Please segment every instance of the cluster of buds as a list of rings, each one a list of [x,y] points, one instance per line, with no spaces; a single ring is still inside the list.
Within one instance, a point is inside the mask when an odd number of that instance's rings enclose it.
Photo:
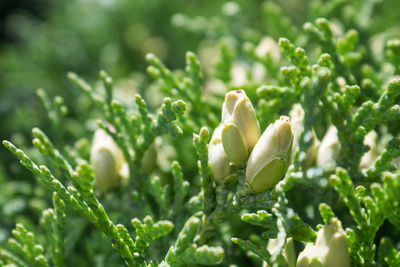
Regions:
[[[283,116],[274,123],[270,125],[260,137],[260,127],[253,107],[250,100],[243,90],[229,91],[225,97],[222,110],[222,123],[215,129],[209,145],[209,163],[216,181],[223,181],[232,173],[232,165],[242,167],[247,163],[246,176],[246,181],[254,193],[260,193],[272,187],[284,177],[289,164],[290,157],[293,140],[293,135],[288,117]]]

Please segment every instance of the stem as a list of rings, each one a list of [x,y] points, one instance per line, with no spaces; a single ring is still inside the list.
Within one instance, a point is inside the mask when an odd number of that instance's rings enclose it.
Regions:
[[[228,189],[228,184],[224,183],[218,185],[216,189],[216,207],[209,216],[205,215],[205,220],[200,231],[199,237],[197,241],[199,245],[204,245],[209,239],[213,237],[215,233],[214,229],[230,214],[230,210],[227,208],[228,204],[227,197],[229,192]]]
[[[238,183],[236,191],[237,192],[234,197],[228,198],[229,192],[229,183],[222,183],[217,185],[216,192],[216,206],[209,216],[204,215],[204,222],[200,231],[197,241],[198,244],[201,245],[205,244],[208,240],[214,236],[215,232],[215,228],[222,222],[231,214],[239,210],[240,210],[240,206],[235,205],[237,199],[240,199],[251,194],[248,188],[245,184],[245,169],[241,167],[238,171]]]

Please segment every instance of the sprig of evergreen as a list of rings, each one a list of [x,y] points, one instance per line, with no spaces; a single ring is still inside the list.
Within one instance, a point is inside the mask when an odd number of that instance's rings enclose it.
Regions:
[[[210,265],[217,264],[221,262],[224,256],[224,250],[220,247],[210,247],[206,245],[200,246],[200,247],[193,243],[197,230],[201,222],[199,218],[192,216],[186,222],[183,228],[179,234],[176,241],[174,245],[170,247],[166,256],[164,262],[161,263],[161,266],[167,264],[171,266],[180,266],[188,264],[195,264]]]
[[[34,233],[30,232],[21,224],[17,224],[15,229],[12,232],[14,238],[10,238],[8,241],[9,247],[10,245],[10,250],[0,250],[0,255],[13,262],[14,262],[20,266],[37,266],[44,267],[49,266],[48,262],[44,255],[44,249],[42,245],[36,243]]]
[[[153,85],[167,96],[157,110],[153,111],[142,96],[136,94],[134,107],[127,107],[114,98],[114,80],[104,71],[100,72],[101,88],[90,85],[77,75],[69,72],[68,78],[102,114],[97,126],[109,134],[122,150],[130,170],[130,183],[113,191],[96,194],[94,173],[89,163],[66,150],[61,130],[67,109],[60,97],[50,98],[42,89],[37,92],[49,116],[54,132],[55,145],[38,127],[33,129],[33,143],[49,166],[39,165],[34,154],[32,158],[8,141],[2,142],[53,194],[53,208],[44,210],[42,216],[48,239],[37,238],[26,224],[17,224],[7,248],[0,250],[0,264],[14,263],[19,266],[62,266],[69,263],[64,254],[67,238],[64,225],[73,214],[64,212],[68,206],[97,228],[97,234],[106,235],[115,250],[128,266],[166,266],[207,265],[231,263],[243,256],[240,251],[233,253],[235,247],[229,240],[243,248],[257,264],[264,260],[271,266],[284,266],[288,264],[283,254],[288,238],[292,238],[300,247],[303,242],[314,242],[319,223],[328,224],[337,213],[346,226],[347,240],[353,265],[399,265],[400,254],[391,238],[377,235],[386,219],[396,230],[400,229],[399,197],[400,191],[400,178],[396,161],[400,154],[400,143],[398,135],[400,80],[391,76],[399,73],[399,43],[397,39],[386,41],[386,57],[376,59],[372,57],[368,28],[371,24],[374,1],[359,1],[356,8],[341,0],[331,0],[326,3],[312,1],[308,18],[316,22],[303,24],[306,35],[296,33],[297,28],[277,3],[265,2],[261,8],[267,26],[275,25],[267,32],[275,38],[281,37],[279,44],[290,65],[281,66],[285,61],[273,62],[270,55],[262,58],[257,55],[256,47],[265,33],[259,29],[252,29],[242,24],[239,4],[230,2],[223,5],[222,16],[209,19],[179,15],[173,16],[173,23],[197,34],[204,34],[208,40],[218,40],[220,56],[212,77],[203,77],[200,61],[194,53],[187,52],[185,69],[173,71],[152,54],[147,55],[149,66],[147,71],[154,80]],[[272,189],[256,195],[250,189],[245,178],[245,169],[242,165],[230,178],[223,181],[214,181],[209,164],[208,145],[210,137],[209,131],[217,125],[222,99],[221,92],[207,92],[203,89],[206,79],[218,77],[229,89],[236,89],[231,72],[237,62],[244,63],[247,80],[243,86],[255,105],[262,129],[282,114],[287,114],[294,104],[300,103],[304,111],[298,149],[285,178]],[[315,165],[306,167],[304,163],[314,138],[322,139],[331,123],[338,129],[340,149],[335,168],[328,170]],[[162,169],[150,170],[144,168],[145,153],[155,146],[157,138],[167,133],[176,139],[161,139],[176,147],[179,161],[173,161],[169,170]],[[383,140],[388,134],[390,140],[372,165],[360,171],[360,160],[369,149],[364,143],[366,133],[376,130]],[[259,64],[268,74],[255,82],[251,68]],[[272,238],[278,238],[275,251],[270,253],[265,244]],[[241,229],[248,240],[232,237],[230,231]],[[193,132],[193,147],[186,149],[187,139]],[[315,10],[325,7],[319,14],[330,18],[316,18]],[[336,16],[343,21],[338,30]],[[389,67],[387,71],[384,60],[389,60]],[[45,254],[40,242],[48,248]],[[347,209],[340,207],[343,201]],[[318,208],[320,216],[314,214]],[[194,158],[198,164],[191,164]]]
[[[49,242],[51,245],[51,258],[54,266],[60,267],[64,266],[65,262],[65,222],[66,218],[64,201],[56,194],[58,193],[53,193],[53,203],[54,209],[48,209],[43,211],[42,218],[46,227],[49,231],[48,235],[47,235],[50,240]]]

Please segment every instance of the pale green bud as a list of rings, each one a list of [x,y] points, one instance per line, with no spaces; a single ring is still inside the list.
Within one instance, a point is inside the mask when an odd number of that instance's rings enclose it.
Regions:
[[[291,151],[293,140],[293,134],[289,120],[289,118],[285,116],[281,116],[280,119],[269,125],[260,138],[254,148],[248,160],[246,172],[246,181],[255,193],[259,193],[263,192],[277,184],[284,176],[289,165]]]
[[[321,228],[318,232],[315,244],[312,243],[308,243],[303,251],[299,254],[296,266],[299,267],[312,267],[316,266],[331,267],[346,267],[350,266],[350,258],[348,249],[346,233],[343,229],[340,221],[336,218],[332,218],[329,223]]]
[[[156,147],[154,142],[153,144],[149,146],[149,147],[145,152],[141,160],[140,171],[148,173],[151,173],[155,168],[157,164],[157,152]]]
[[[292,238],[288,238],[282,252],[283,257],[284,257],[287,262],[289,267],[295,267],[296,261],[296,256],[294,247],[294,243]],[[278,244],[279,240],[277,239],[269,239],[267,248],[270,254],[272,255],[276,253],[278,248]],[[264,267],[268,267],[271,265],[269,265],[265,262],[264,261],[263,266]]]
[[[339,144],[338,134],[337,130],[335,126],[331,125],[324,136],[318,149],[317,156],[317,166],[327,169],[330,169],[335,167],[336,165],[336,161],[338,157],[339,153],[339,149],[340,143]]]
[[[224,150],[229,160],[238,165],[244,164],[248,158],[250,153],[260,137],[260,129],[253,106],[243,90],[229,91],[225,97],[225,101],[223,105],[222,114],[222,120],[223,126],[221,134],[221,137]]]
[[[225,178],[230,174],[230,169],[231,169],[229,160],[226,155],[222,143],[221,138],[222,124],[215,129],[208,146],[208,153],[209,165],[212,171],[214,177],[217,181],[221,181]]]
[[[125,161],[124,156],[122,151],[110,136],[102,129],[97,129],[94,135],[90,156],[90,162],[92,166],[95,176],[95,183],[96,187],[102,191],[115,187],[121,183],[121,178],[126,178],[129,173],[129,167]]]

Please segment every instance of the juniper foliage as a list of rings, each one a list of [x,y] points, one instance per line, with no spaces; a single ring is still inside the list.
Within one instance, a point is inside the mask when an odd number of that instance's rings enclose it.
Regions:
[[[0,243],[0,265],[12,263],[18,266],[67,266],[77,262],[73,258],[83,248],[78,260],[87,265],[110,266],[123,263],[129,266],[237,265],[266,262],[270,266],[290,266],[284,252],[288,238],[292,238],[298,248],[315,241],[320,224],[328,224],[331,218],[338,217],[344,225],[352,265],[367,266],[384,265],[395,266],[400,263],[399,241],[400,219],[398,196],[400,192],[400,78],[400,40],[388,30],[384,38],[368,28],[374,23],[373,9],[380,4],[375,1],[314,1],[302,30],[284,12],[280,6],[269,1],[262,4],[262,16],[269,28],[252,28],[240,20],[243,12],[237,3],[224,3],[221,16],[206,18],[176,14],[171,22],[192,35],[200,35],[219,49],[217,61],[212,71],[205,68],[195,53],[187,52],[184,70],[171,70],[153,54],[147,54],[147,72],[154,81],[147,87],[155,91],[154,97],[164,98],[155,109],[153,100],[137,93],[129,105],[118,97],[118,85],[105,71],[101,71],[98,83],[89,83],[74,73],[68,73],[68,79],[78,88],[91,109],[96,110],[92,118],[83,113],[81,124],[90,124],[95,118],[97,126],[83,127],[84,138],[74,142],[66,138],[65,130],[72,126],[65,124],[69,108],[58,95],[53,100],[42,88],[36,92],[49,116],[52,132],[48,135],[38,128],[32,129],[34,150],[27,147],[20,148],[7,140],[2,144],[33,174],[52,197],[53,208],[49,208],[49,195],[44,192],[34,193],[38,208],[42,213],[40,226],[28,221],[17,224],[6,244]],[[220,182],[215,181],[209,165],[208,145],[211,134],[218,124],[224,92],[241,88],[245,90],[254,105],[262,130],[281,115],[288,115],[295,104],[300,104],[304,113],[296,148],[289,168],[283,180],[266,192],[254,194],[245,182],[245,166],[240,166],[230,178]],[[104,193],[96,189],[94,172],[89,160],[89,137],[95,128],[101,128],[118,144],[129,167],[129,181]],[[306,164],[316,138],[322,140],[331,125],[337,128],[337,157],[332,159],[336,164],[328,168],[315,162]],[[259,46],[265,34],[275,39],[266,55],[261,55]],[[378,137],[373,147],[365,142],[370,131],[375,131]],[[377,38],[386,44],[376,53],[372,38]],[[267,242],[271,239],[278,239],[275,251],[267,250]],[[360,168],[365,156],[375,157],[367,168]],[[7,184],[7,188],[13,188],[9,196],[14,197],[15,185]],[[222,90],[215,90],[215,79],[222,85]],[[155,151],[149,163],[148,153]]]

